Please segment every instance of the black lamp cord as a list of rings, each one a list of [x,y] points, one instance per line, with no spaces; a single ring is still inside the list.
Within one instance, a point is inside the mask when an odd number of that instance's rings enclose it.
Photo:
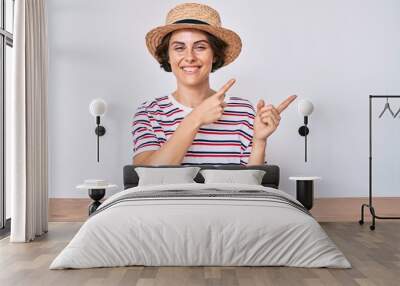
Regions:
[[[97,162],[99,162],[99,132],[100,120],[100,116],[96,116],[97,132],[96,131],[97,135]]]
[[[307,131],[305,134],[305,162],[307,162]],[[304,124],[307,130],[308,119],[308,116],[304,116]]]

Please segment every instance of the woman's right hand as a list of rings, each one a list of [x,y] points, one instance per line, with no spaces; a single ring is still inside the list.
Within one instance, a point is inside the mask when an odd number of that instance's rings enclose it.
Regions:
[[[193,109],[190,115],[200,126],[212,123],[218,120],[222,116],[224,108],[225,108],[226,104],[224,101],[225,94],[228,89],[235,83],[235,79],[231,79],[217,92],[203,101],[202,103]]]

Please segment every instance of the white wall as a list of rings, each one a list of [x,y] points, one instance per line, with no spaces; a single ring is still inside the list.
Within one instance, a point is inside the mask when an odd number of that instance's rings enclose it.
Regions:
[[[233,76],[238,81],[229,93],[247,98],[255,104],[260,97],[276,105],[288,95],[298,94],[300,98],[308,98],[315,104],[315,112],[310,116],[309,162],[304,163],[304,140],[296,131],[302,122],[295,103],[284,112],[279,129],[269,139],[267,150],[267,162],[281,166],[281,189],[293,193],[295,184],[287,178],[293,175],[319,175],[324,179],[316,184],[316,195],[322,197],[339,197],[368,196],[368,94],[400,94],[400,16],[400,1],[351,0],[347,1],[290,0],[276,1],[253,1],[245,6],[241,0],[199,1],[210,5],[220,12],[224,26],[233,29],[243,38],[243,49],[239,58],[232,64],[211,75],[212,87],[217,89]],[[130,128],[133,113],[139,103],[147,99],[167,94],[175,89],[174,75],[162,71],[146,49],[144,37],[151,28],[163,24],[167,11],[182,1],[78,0],[48,0],[50,65],[49,98],[50,197],[87,197],[86,192],[75,191],[75,186],[88,178],[102,178],[122,186],[122,167],[131,163],[132,151]],[[382,196],[400,196],[400,179],[394,177],[400,172],[400,156],[398,150],[400,139],[399,127],[400,119],[385,119],[375,122],[374,144],[377,158],[373,184],[380,187],[376,194]],[[98,97],[105,98],[110,108],[102,121],[108,132],[101,140],[100,164],[96,162],[96,138],[94,133],[95,123],[88,110],[89,101]],[[375,118],[385,102],[377,102]],[[400,99],[393,106],[400,108]]]

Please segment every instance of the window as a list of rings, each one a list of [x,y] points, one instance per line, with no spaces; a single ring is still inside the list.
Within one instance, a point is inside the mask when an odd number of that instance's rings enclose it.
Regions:
[[[6,97],[11,91],[11,74],[13,62],[12,54],[13,40],[14,5],[14,0],[0,0],[0,80],[0,237],[6,232],[9,232],[10,220],[10,194],[6,193],[5,182],[5,111]]]

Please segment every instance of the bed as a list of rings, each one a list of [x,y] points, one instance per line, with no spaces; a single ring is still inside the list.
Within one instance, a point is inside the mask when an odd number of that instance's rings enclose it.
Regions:
[[[229,183],[205,183],[202,175],[198,172],[193,183],[139,185],[138,166],[124,166],[124,190],[106,199],[82,226],[75,236],[50,265],[50,269],[59,269],[126,266],[136,265],[153,266],[273,266],[351,268],[350,263],[308,211],[292,196],[279,189],[279,167],[272,165],[246,167],[235,165],[199,165],[199,169],[247,170],[252,169],[265,171],[260,185]],[[153,168],[183,168],[175,166],[159,166]]]

